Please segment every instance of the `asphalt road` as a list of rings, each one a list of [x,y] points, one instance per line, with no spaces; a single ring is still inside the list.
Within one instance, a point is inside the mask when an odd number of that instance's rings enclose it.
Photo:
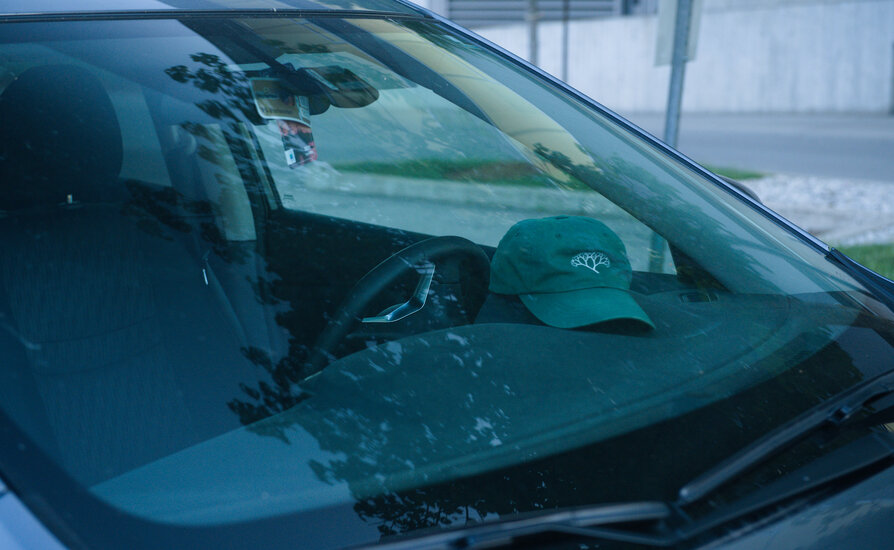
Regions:
[[[894,116],[871,115],[689,114],[684,113],[681,119],[678,149],[697,162],[716,166],[754,170],[759,172],[776,173],[894,182]],[[623,113],[621,114],[642,128],[659,137],[663,136],[664,114]]]

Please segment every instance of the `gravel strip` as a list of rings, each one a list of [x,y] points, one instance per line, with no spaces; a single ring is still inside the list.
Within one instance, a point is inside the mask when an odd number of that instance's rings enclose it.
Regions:
[[[765,204],[793,222],[830,244],[845,245],[894,242],[894,182],[820,178],[819,177],[778,174],[757,180],[746,180],[746,185],[753,189]]]

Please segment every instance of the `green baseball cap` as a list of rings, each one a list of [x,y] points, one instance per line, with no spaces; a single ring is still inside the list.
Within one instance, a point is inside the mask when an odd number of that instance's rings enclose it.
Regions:
[[[629,292],[632,273],[625,246],[618,236],[604,224],[592,218],[573,216],[559,216],[539,219],[522,220],[511,227],[501,240],[492,259],[489,290],[498,294],[517,295],[534,316],[546,324],[560,328],[575,328],[616,319],[629,319],[639,321],[654,329],[653,323],[632,297]]]

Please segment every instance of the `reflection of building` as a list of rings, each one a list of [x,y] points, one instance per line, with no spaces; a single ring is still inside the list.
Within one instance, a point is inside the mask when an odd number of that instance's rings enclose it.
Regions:
[[[894,112],[894,0],[703,0],[696,58],[687,65],[683,109],[692,112]],[[609,17],[572,16],[566,41],[561,14],[563,0],[535,0],[542,11],[535,42],[531,40],[531,26],[523,17],[530,0],[418,0],[421,4],[462,21],[460,7],[500,5],[506,23],[476,26],[475,31],[516,54],[529,59],[610,108],[624,112],[661,112],[666,107],[669,67],[655,67],[658,0],[568,0],[569,4],[594,9],[597,4],[611,4]],[[479,25],[467,20],[466,26]]]
[[[555,21],[567,18],[574,20],[656,12],[658,0],[478,0],[430,0],[426,3],[431,9],[448,17],[461,25],[468,27],[491,26],[525,21],[533,6],[536,10],[536,18],[541,21]],[[425,0],[419,4],[426,5]]]

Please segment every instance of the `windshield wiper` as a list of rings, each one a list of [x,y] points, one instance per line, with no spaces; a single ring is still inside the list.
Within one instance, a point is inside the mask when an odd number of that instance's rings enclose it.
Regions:
[[[894,370],[867,381],[836,397],[817,406],[762,438],[683,486],[675,503],[647,501],[603,505],[552,512],[519,519],[484,524],[380,543],[375,548],[392,550],[415,549],[443,549],[448,550],[504,547],[546,536],[574,537],[590,540],[612,541],[658,547],[669,547],[751,513],[806,495],[894,456],[894,435],[876,433],[853,442],[702,519],[693,521],[683,509],[779,453],[815,434],[828,429],[833,437],[852,429],[867,428],[894,422]]]
[[[693,521],[683,509],[711,493],[719,487],[810,436],[828,429],[833,436],[855,428],[866,428],[894,422],[894,372],[889,372],[856,386],[844,394],[821,404],[753,443],[712,469],[686,484],[679,492],[677,501],[673,503],[646,501],[603,505],[552,512],[523,518],[443,531],[421,536],[382,542],[374,547],[387,550],[420,549],[458,550],[503,547],[548,536],[552,539],[557,536],[628,543],[657,547],[668,547],[693,538],[718,526],[771,506],[804,496],[894,456],[894,436],[875,434],[853,442],[702,519]]]
[[[610,504],[552,512],[515,520],[482,524],[477,526],[445,531],[419,537],[414,537],[375,545],[376,550],[431,549],[477,549],[509,546],[524,539],[550,534],[559,534],[595,540],[607,540],[662,547],[670,546],[679,541],[674,533],[656,534],[615,528],[620,525],[644,522],[662,522],[674,516],[674,510],[667,503],[650,501],[619,504]]]
[[[681,540],[689,540],[718,527],[740,519],[754,513],[774,509],[771,513],[786,515],[793,509],[809,502],[818,495],[830,494],[827,489],[833,490],[837,483],[843,482],[848,485],[856,480],[855,476],[862,476],[880,467],[889,466],[894,455],[894,434],[887,432],[873,432],[829,453],[785,476],[748,494],[726,506],[721,507],[691,523],[682,523],[676,530]]]
[[[683,506],[696,502],[723,485],[782,451],[818,432],[825,430],[840,430],[845,427],[854,428],[876,426],[894,421],[894,372],[888,372],[857,386],[843,395],[818,405],[780,428],[766,435],[683,486],[679,491],[677,504]],[[873,406],[874,412],[864,417],[858,414],[866,411],[869,406]]]

